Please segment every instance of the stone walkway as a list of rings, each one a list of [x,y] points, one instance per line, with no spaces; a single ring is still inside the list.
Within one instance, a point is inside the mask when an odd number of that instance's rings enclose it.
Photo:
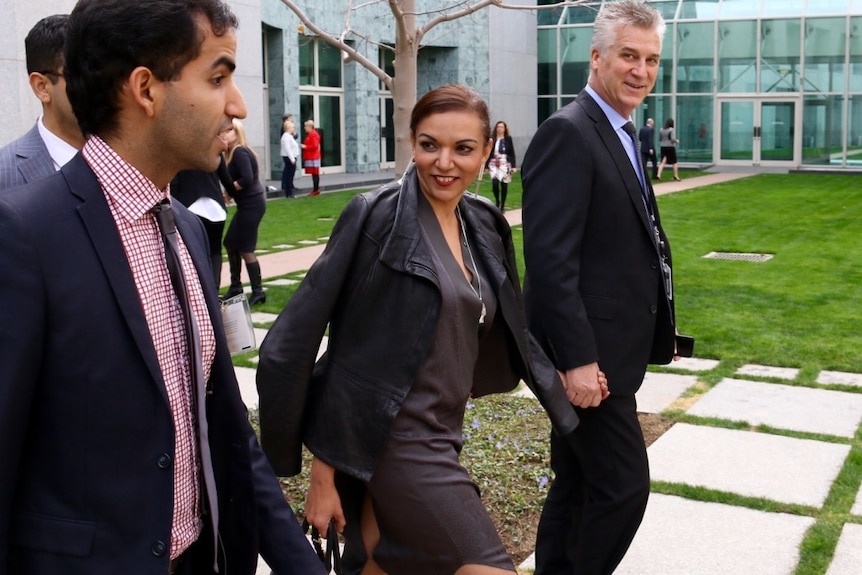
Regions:
[[[814,386],[799,382],[799,370],[778,366],[746,365],[704,393],[699,391],[698,377],[720,367],[719,359],[685,359],[660,372],[649,372],[637,397],[640,412],[659,413],[668,409],[683,410],[695,423],[677,423],[648,448],[652,480],[663,484],[696,486],[726,495],[730,503],[704,502],[675,495],[652,494],[641,528],[625,558],[615,573],[619,575],[791,575],[799,563],[799,545],[819,514],[842,468],[847,465],[852,442],[862,423],[862,374],[825,371],[818,374]],[[839,511],[844,528],[826,575],[859,575],[862,569],[862,493],[858,493],[853,507]],[[324,238],[310,246],[261,256],[261,268],[269,278],[307,269],[322,250]],[[748,174],[716,174],[679,182],[658,183],[656,194],[669,193],[744,176]],[[243,397],[250,408],[258,404],[253,369],[236,368]],[[254,313],[259,342],[275,315]],[[789,509],[783,512],[755,510],[745,504],[753,498],[769,501],[768,509]],[[520,210],[506,212],[511,225],[520,225]],[[532,572],[532,556],[519,567],[526,573]],[[731,429],[717,424],[722,421],[744,424]],[[270,574],[261,560],[258,575]]]

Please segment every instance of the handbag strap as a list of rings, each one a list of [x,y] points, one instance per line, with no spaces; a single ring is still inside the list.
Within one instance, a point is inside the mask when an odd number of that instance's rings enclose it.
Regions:
[[[342,575],[341,556],[338,535],[334,520],[331,520],[327,529],[326,542],[325,550],[324,551],[320,533],[316,527],[310,525],[308,521],[304,519],[302,527],[303,531],[308,535],[310,527],[310,534],[312,545],[328,574],[331,572],[337,575]]]

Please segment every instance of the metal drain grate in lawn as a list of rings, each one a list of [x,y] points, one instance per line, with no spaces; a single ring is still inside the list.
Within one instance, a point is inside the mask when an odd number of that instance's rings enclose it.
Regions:
[[[731,252],[714,252],[714,251],[702,256],[707,259],[716,259],[736,261],[743,261],[757,263],[765,262],[773,258],[773,254],[755,253]]]

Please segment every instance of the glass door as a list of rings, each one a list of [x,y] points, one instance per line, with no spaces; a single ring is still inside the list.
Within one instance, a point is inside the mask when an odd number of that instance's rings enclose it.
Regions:
[[[395,164],[395,137],[393,117],[394,109],[393,100],[391,96],[385,95],[380,97],[380,112],[381,154],[381,158],[380,169],[394,168]]]
[[[765,165],[780,166],[795,165],[798,161],[796,152],[799,148],[795,127],[798,120],[799,107],[795,101],[787,100],[757,99],[721,99],[718,103],[719,123],[719,159],[723,165]]]

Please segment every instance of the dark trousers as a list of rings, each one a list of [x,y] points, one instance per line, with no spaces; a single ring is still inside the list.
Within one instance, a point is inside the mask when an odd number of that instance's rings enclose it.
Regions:
[[[577,409],[581,422],[575,433],[576,448],[553,433],[551,439],[551,465],[555,478],[544,505],[538,528],[536,548],[536,575],[602,575],[612,573],[624,556],[642,520],[650,490],[648,461],[642,432],[637,418],[635,396],[612,396],[595,408]]]
[[[641,152],[644,170],[646,170],[648,162],[652,162],[652,179],[657,179],[658,175],[658,165],[659,161],[655,153],[651,154],[647,151],[648,152]]]
[[[281,183],[282,189],[287,197],[293,197],[294,193],[294,178],[296,169],[296,165],[290,161],[290,159],[286,157],[282,157],[284,162],[284,167],[282,175],[282,181]]]
[[[508,184],[499,180],[492,178],[492,191],[495,198],[495,205],[502,210],[504,210],[504,206],[507,196],[507,192]]]

